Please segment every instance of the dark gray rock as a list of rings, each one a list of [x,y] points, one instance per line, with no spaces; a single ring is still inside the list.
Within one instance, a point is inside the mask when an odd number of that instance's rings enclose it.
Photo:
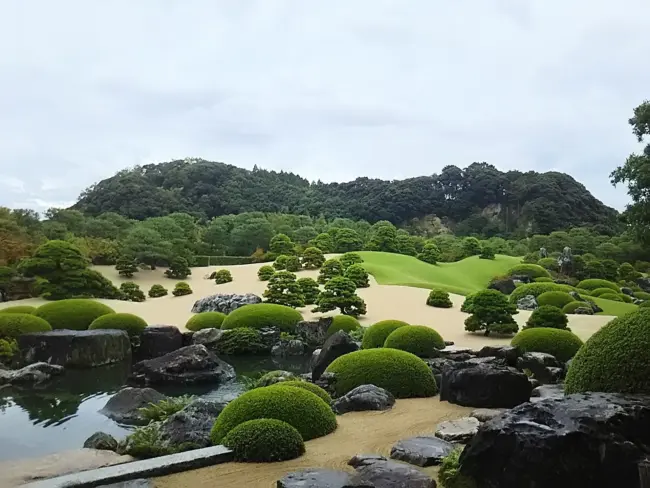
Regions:
[[[226,331],[220,329],[214,328],[206,328],[195,332],[192,338],[192,344],[197,345],[203,345],[210,350],[216,350],[217,348],[218,342],[221,337]]]
[[[108,485],[102,485],[97,488],[155,488],[155,484],[151,480],[145,479],[138,479],[134,480],[119,482]]]
[[[102,432],[96,432],[89,437],[84,443],[83,446],[84,448],[100,450],[116,451],[118,446],[117,440],[112,436],[106,433]]]
[[[532,311],[536,310],[539,306],[535,296],[531,295],[527,295],[517,300],[517,309],[521,310],[525,310]]]
[[[376,459],[371,457],[367,457],[360,462],[355,468],[361,480],[368,482],[375,488],[436,488],[436,482],[422,471],[400,462]]]
[[[443,370],[446,365],[454,364],[454,360],[446,358],[426,358],[428,359],[423,359],[427,364],[431,370],[434,375],[441,375]]]
[[[277,481],[277,488],[374,488],[375,485],[363,481],[356,475],[345,472],[328,469],[318,469],[314,468],[296,472],[289,473]]]
[[[121,390],[114,395],[99,412],[104,415],[119,423],[131,425],[146,425],[149,421],[140,413],[139,409],[148,406],[152,403],[157,403],[167,398],[166,396],[150,388],[134,388],[128,387]]]
[[[358,346],[346,332],[342,331],[337,331],[326,340],[317,359],[314,361],[314,365],[312,371],[312,380],[317,381],[329,365],[336,359],[341,356],[358,350]]]
[[[18,336],[17,341],[23,359],[26,363],[45,362],[71,368],[90,368],[123,361],[131,358],[131,343],[125,331],[104,329],[80,331],[72,330],[56,330],[48,332],[25,334]]]
[[[533,352],[526,352],[517,361],[517,368],[521,370],[529,370],[538,381],[542,384],[550,384],[555,383],[561,379],[563,371],[561,363],[553,356],[547,353]]]
[[[474,417],[465,417],[458,419],[449,421],[445,421],[441,423],[436,427],[435,436],[448,442],[465,443],[469,441],[478,431],[480,424],[479,420]]]
[[[130,381],[139,384],[151,385],[168,384],[201,384],[212,383],[217,384],[226,382],[234,379],[235,375],[234,369],[231,365],[220,359],[203,345],[192,345],[177,350],[164,356],[139,362],[134,365]]]
[[[36,385],[41,384],[50,380],[52,376],[61,375],[64,371],[64,367],[42,362],[38,362],[16,370],[4,369],[0,369],[0,385],[6,384],[21,385]]]
[[[650,293],[650,278],[646,277],[641,277],[636,279],[636,282],[638,286],[642,289],[642,291]]]
[[[349,460],[347,464],[355,468],[361,466],[369,464],[380,461],[387,461],[388,459],[382,455],[374,454],[359,454],[354,456]]]
[[[321,318],[315,321],[307,321],[299,322],[296,327],[296,334],[302,341],[306,343],[309,348],[320,348],[325,342],[327,338],[327,332],[333,321],[333,317],[324,317],[326,318]]]
[[[533,378],[529,378],[529,381],[532,389],[533,389],[541,385],[541,384],[538,380]]]
[[[343,414],[352,411],[385,410],[392,408],[395,403],[395,399],[393,395],[385,389],[372,385],[362,385],[355,388],[343,396],[337,399],[333,404],[332,408],[338,414]]]
[[[259,330],[260,334],[260,341],[264,346],[265,350],[271,351],[273,346],[280,341],[280,337],[281,333],[278,327],[267,327]]]
[[[506,295],[510,295],[516,288],[515,281],[511,278],[502,278],[504,279],[492,280],[488,286],[488,289],[494,289],[499,291]]]
[[[302,340],[294,339],[288,340],[281,340],[272,347],[271,352],[271,356],[282,357],[303,356],[308,353],[308,349],[306,344]]]
[[[398,441],[392,448],[390,455],[391,458],[411,464],[423,467],[431,466],[440,464],[443,458],[447,456],[454,448],[453,444],[442,439],[432,436],[417,436]]]
[[[516,282],[527,284],[527,283],[531,283],[531,279],[530,276],[526,275],[512,275],[511,278]]]
[[[219,312],[226,314],[228,314],[240,307],[250,304],[262,303],[262,299],[258,296],[250,293],[245,295],[235,294],[217,294],[199,299],[195,303],[191,311],[193,313],[199,313],[208,311]]]
[[[594,312],[593,308],[588,305],[590,304],[588,304],[584,307],[580,307],[576,308],[573,312],[573,314],[580,315],[594,315],[595,312]]]
[[[321,349],[315,349],[312,353],[311,355],[309,368],[310,370],[311,371],[316,363],[316,362],[321,351]],[[311,373],[309,373],[310,375],[310,379],[311,377]]]
[[[484,346],[478,353],[478,357],[495,357],[500,359],[504,359],[508,366],[516,366],[518,358],[522,355],[522,351],[516,346],[500,345],[502,346]]]
[[[538,401],[549,398],[556,399],[560,399],[564,398],[564,385],[560,384],[555,384],[551,385],[542,385],[534,388],[531,394],[531,401]]]
[[[324,372],[317,380],[313,380],[310,373],[309,376],[310,376],[309,381],[311,381],[318,386],[322,388],[326,391],[332,396],[335,396],[335,390],[336,376],[334,373]]]
[[[170,416],[165,420],[161,422],[159,430],[160,435],[159,439],[163,448],[170,448],[174,449],[183,446],[186,450],[189,444],[194,449],[208,447],[211,445],[210,436],[210,432],[218,416],[226,405],[225,403],[213,402],[201,399],[197,399],[180,411]]]
[[[598,305],[594,302],[590,301],[588,302],[591,307],[594,314],[598,313],[603,312],[603,309]]]
[[[498,409],[480,408],[472,411],[470,417],[476,418],[480,422],[485,422],[490,420],[495,417],[496,417],[508,409]]]
[[[478,488],[499,488],[540,487],[569,488],[581,487],[600,488],[639,486],[638,461],[650,451],[650,398],[599,393],[569,395],[560,400],[548,399],[535,403],[526,403],[484,424],[464,450],[460,458],[460,472],[475,479]]]
[[[177,327],[165,325],[154,325],[146,328],[141,335],[140,340],[140,347],[138,348],[137,355],[139,359],[149,359],[159,357],[183,347],[183,335]]]
[[[186,331],[182,332],[182,347],[185,347],[193,344],[193,338],[194,332],[192,331]]]
[[[532,388],[527,376],[513,368],[488,364],[481,364],[475,365],[463,363],[445,366],[442,373],[440,393],[440,400],[465,406],[489,408],[511,408],[529,400]]]
[[[584,302],[586,302],[586,298],[585,300],[578,292],[574,291],[570,291],[569,294],[575,301]]]

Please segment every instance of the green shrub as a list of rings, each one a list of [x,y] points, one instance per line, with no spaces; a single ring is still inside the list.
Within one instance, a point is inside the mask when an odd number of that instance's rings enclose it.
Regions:
[[[483,245],[481,249],[481,253],[479,255],[479,259],[495,260],[495,252],[493,248],[491,246],[487,245]]]
[[[19,348],[16,340],[12,338],[0,338],[0,364],[10,364],[15,356],[19,353]]]
[[[223,322],[222,329],[231,329],[241,327],[248,327],[258,329],[269,327],[277,327],[282,331],[293,332],[298,322],[302,321],[302,315],[296,310],[286,306],[266,303],[254,304],[246,305],[235,310],[228,315]]]
[[[133,432],[126,437],[121,446],[120,452],[134,457],[138,459],[143,459],[157,457],[172,454],[178,451],[163,446],[160,439],[160,423],[154,422],[146,426],[136,428]]]
[[[114,313],[101,316],[94,320],[89,326],[89,330],[106,329],[112,329],[123,330],[127,332],[129,336],[139,336],[147,327],[147,322],[143,319],[133,314],[127,313]]]
[[[219,353],[230,355],[235,355],[258,354],[264,351],[268,352],[267,346],[263,343],[260,332],[256,329],[248,328],[241,328],[229,329],[223,333],[219,341]]]
[[[557,259],[550,257],[546,257],[548,258],[542,258],[537,261],[537,264],[547,270],[552,271],[558,271],[559,268],[558,265]]]
[[[607,300],[615,301],[620,302],[624,302],[624,301],[619,294],[615,293],[603,293],[599,298]]]
[[[551,291],[561,291],[568,292],[573,290],[572,286],[553,283],[532,283],[528,284],[524,284],[519,286],[510,294],[509,299],[511,303],[516,304],[518,300],[528,295],[531,295],[537,297],[546,292]]]
[[[195,256],[194,261],[195,265],[200,267],[209,266],[224,266],[239,265],[250,264],[253,262],[253,258],[250,256]]]
[[[618,294],[618,295],[622,300],[623,302],[628,303],[633,303],[633,299],[630,296],[623,293]]]
[[[44,332],[51,331],[52,327],[48,322],[41,318],[30,314],[11,313],[7,314],[0,314],[0,338],[15,338],[20,335],[27,333]]]
[[[277,462],[290,460],[300,457],[305,451],[304,441],[299,431],[289,424],[280,420],[262,418],[246,421],[236,426],[223,438],[223,445],[232,450],[236,461],[245,462]]]
[[[644,308],[650,307],[650,301],[644,301],[638,305],[639,307]]]
[[[213,328],[217,329],[221,328],[223,322],[226,317],[226,315],[220,312],[206,311],[208,312],[203,312],[193,315],[187,322],[185,326],[187,330],[196,332],[197,331],[208,328]]]
[[[543,328],[529,328],[521,331],[511,340],[511,345],[517,346],[524,352],[541,352],[553,355],[559,360],[565,362],[573,357],[583,344],[579,337],[569,331],[553,328]]]
[[[184,279],[192,273],[188,262],[185,258],[181,257],[175,257],[171,262],[168,269],[164,273],[168,278],[177,279]]]
[[[226,269],[221,269],[223,270],[219,270],[215,273],[215,277],[214,279],[216,284],[223,284],[228,283],[233,281],[233,279],[230,271]]]
[[[277,271],[271,278],[268,283],[267,288],[262,295],[268,303],[282,305],[295,308],[303,307],[305,305],[301,287],[297,282],[295,274],[289,271]]]
[[[154,298],[160,297],[168,295],[168,290],[161,285],[159,284],[153,284],[148,292],[149,297]]]
[[[356,342],[362,343],[367,328],[362,326],[360,328],[352,330],[349,334],[352,339]]]
[[[511,268],[507,273],[508,276],[527,276],[531,279],[542,277],[552,277],[548,271],[548,270],[539,265],[535,264],[520,264]]]
[[[96,319],[104,315],[115,313],[113,309],[99,302],[88,299],[66,299],[40,306],[33,314],[45,320],[55,329],[87,330],[91,323]]]
[[[312,278],[306,277],[304,278],[300,278],[296,281],[301,290],[305,305],[311,305],[315,303],[320,293],[320,289],[318,283]]]
[[[312,383],[307,381],[293,380],[287,380],[289,381],[277,382],[270,386],[275,386],[279,385],[284,386],[301,388],[309,391],[313,393],[319,397],[328,404],[332,404],[332,399],[330,395],[322,388]]]
[[[190,395],[184,395],[177,397],[168,397],[156,403],[151,403],[147,406],[138,409],[139,412],[147,421],[152,422],[163,421],[172,415],[180,411],[194,401],[197,397]]]
[[[562,329],[566,329],[568,324],[568,319],[565,313],[560,308],[550,305],[543,305],[534,310],[524,326],[524,329],[530,328],[541,327]]]
[[[604,294],[610,294],[614,293],[612,289],[610,288],[596,288],[598,289],[591,290],[590,295],[595,297],[599,297]]]
[[[428,326],[413,325],[403,327],[399,328],[391,333],[387,338],[383,346],[387,348],[397,349],[411,353],[419,357],[427,358],[436,356],[436,350],[444,349],[446,346],[444,341],[438,332]]]
[[[553,279],[552,278],[544,277],[539,277],[534,279],[534,282],[539,283],[553,283]]]
[[[437,245],[432,242],[427,242],[423,247],[421,253],[417,254],[417,259],[424,262],[435,265],[440,258],[440,251]]]
[[[321,267],[325,262],[325,258],[323,252],[319,248],[315,247],[309,247],[304,250],[302,257],[302,266],[307,269],[317,269]]]
[[[650,293],[640,291],[638,292],[634,292],[634,297],[639,299],[642,300],[650,300]]]
[[[125,282],[120,285],[120,290],[122,293],[125,300],[135,302],[142,302],[146,300],[146,298],[144,294],[136,283],[132,282]]]
[[[275,272],[275,268],[269,265],[265,265],[260,267],[257,274],[260,281],[267,281],[272,277]]]
[[[328,366],[326,372],[336,373],[335,391],[337,396],[344,395],[356,387],[367,384],[371,384],[390,391],[396,398],[427,397],[437,394],[438,390],[433,374],[425,362],[413,354],[400,350],[383,348],[356,351],[339,357]]]
[[[276,419],[284,421],[295,427],[305,441],[326,435],[334,431],[337,426],[336,418],[330,406],[315,394],[301,388],[277,386],[257,388],[243,394],[228,404],[217,418],[211,433],[211,439],[214,445],[220,444],[226,435],[237,426],[249,420],[264,418]]]
[[[129,256],[122,256],[117,260],[115,268],[118,272],[121,277],[131,278],[135,273],[139,271],[138,265],[136,260]]]
[[[442,308],[452,308],[453,304],[450,299],[449,295],[446,291],[439,289],[433,289],[429,294],[427,299],[426,304],[433,307]]]
[[[590,304],[586,302],[577,301],[573,301],[563,307],[562,310],[565,314],[572,314],[579,308],[591,308]]]
[[[569,368],[565,383],[566,394],[591,391],[638,394],[650,394],[650,310],[640,309],[613,320],[594,333],[576,355]]]
[[[369,274],[361,264],[351,264],[346,270],[344,276],[348,279],[355,283],[357,288],[366,288],[370,286],[369,281]]]
[[[617,293],[620,291],[619,286],[613,282],[601,279],[586,279],[578,282],[577,288],[581,288],[589,290],[594,290],[600,288],[608,288],[612,290]]]
[[[289,258],[289,256],[285,255],[279,255],[273,263],[272,267],[276,270],[286,270],[287,262]]]
[[[343,269],[347,269],[351,266],[358,264],[360,264],[364,262],[363,258],[357,253],[353,252],[346,252],[338,259]]]
[[[327,331],[327,337],[332,335],[340,330],[344,330],[347,334],[361,327],[361,326],[358,320],[352,316],[340,314],[333,317],[332,322],[330,326]]]
[[[443,488],[476,488],[476,484],[473,479],[465,475],[461,474],[459,460],[464,447],[462,446],[456,446],[450,454],[443,458],[438,475],[438,480]]]
[[[364,300],[356,294],[356,286],[354,282],[342,276],[337,276],[326,282],[324,289],[319,295],[316,301],[316,307],[311,311],[316,312],[328,312],[338,308],[342,314],[349,315],[356,317],[366,314],[367,310],[366,305]]]
[[[341,263],[338,259],[327,259],[319,271],[318,280],[317,278],[318,283],[323,284],[327,282],[331,279],[338,276],[342,276],[344,272],[344,269]]]
[[[561,309],[565,305],[574,301],[574,298],[566,292],[562,291],[549,291],[543,293],[537,297],[537,301],[540,306],[547,305],[553,306]]]
[[[472,314],[465,319],[465,329],[470,332],[483,330],[486,337],[492,332],[503,334],[516,333],[518,329],[518,325],[512,316],[518,313],[516,306],[508,302],[507,296],[497,290],[489,289],[475,294],[472,300]]]
[[[285,269],[290,272],[295,272],[299,271],[302,267],[299,257],[294,255],[289,255],[291,256],[288,256],[285,262]]]
[[[173,295],[177,297],[192,294],[192,290],[190,286],[187,282],[177,282],[172,292]]]
[[[475,295],[476,294],[471,294],[466,296],[461,307],[461,312],[467,313],[471,314],[473,309],[473,302]]]
[[[33,306],[21,305],[23,306],[16,306],[4,308],[0,308],[0,313],[13,313],[32,314],[35,312],[37,308]]]
[[[365,332],[362,343],[362,349],[370,349],[383,347],[387,337],[395,330],[401,327],[408,326],[408,323],[398,320],[385,320],[376,323],[366,329]]]

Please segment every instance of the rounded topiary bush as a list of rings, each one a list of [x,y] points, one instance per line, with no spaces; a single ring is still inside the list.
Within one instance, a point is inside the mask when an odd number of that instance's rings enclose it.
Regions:
[[[330,364],[326,371],[336,374],[335,390],[336,396],[342,396],[357,387],[366,384],[372,384],[390,391],[396,398],[427,397],[437,394],[438,390],[433,374],[425,362],[413,354],[401,350],[385,348],[376,348],[353,352],[339,357]]]
[[[185,326],[188,330],[196,332],[196,331],[208,328],[221,328],[223,322],[226,317],[226,315],[220,312],[206,311],[208,312],[202,312],[192,316],[187,322]]]
[[[270,265],[264,265],[259,268],[257,275],[259,280],[262,281],[267,281],[272,277],[275,272],[276,271],[274,267]]]
[[[561,291],[568,292],[573,290],[572,286],[553,283],[531,283],[525,284],[519,286],[510,294],[509,299],[511,303],[515,303],[520,299],[528,295],[532,295],[536,298],[546,292],[553,291]]]
[[[233,355],[258,354],[262,352],[268,352],[268,347],[263,343],[261,335],[257,329],[247,328],[236,328],[224,331],[219,340],[218,350],[220,354]]]
[[[444,349],[446,345],[439,333],[430,327],[418,325],[410,325],[404,327],[398,328],[389,335],[384,343],[384,347],[388,348],[397,349],[408,352],[420,357],[434,357],[436,354],[436,350]]]
[[[168,291],[166,288],[159,284],[155,284],[153,285],[152,285],[148,292],[149,297],[151,298],[155,298],[164,296],[168,295]]]
[[[276,385],[284,386],[295,387],[304,389],[313,393],[329,404],[332,402],[331,396],[322,388],[312,383],[307,381],[295,380],[284,381],[275,383],[271,386],[278,386]]]
[[[0,313],[12,313],[33,314],[36,310],[38,308],[31,306],[23,305],[21,306],[14,306],[0,309]]]
[[[578,282],[577,288],[580,288],[588,290],[594,290],[600,288],[609,288],[615,292],[619,292],[621,290],[617,284],[607,280],[601,279],[586,279]]]
[[[599,297],[604,294],[611,294],[615,292],[610,288],[604,287],[602,288],[597,288],[590,291],[590,295],[595,297]]]
[[[562,312],[566,314],[572,314],[579,308],[591,308],[590,304],[585,302],[575,301],[574,301],[567,304],[562,308]]]
[[[591,391],[642,394],[650,394],[650,309],[640,309],[613,320],[594,333],[586,342],[573,359],[566,376],[565,389],[567,394]]]
[[[386,339],[392,332],[401,327],[408,326],[408,323],[398,320],[385,320],[376,323],[366,329],[362,343],[362,349],[380,348],[384,346]]]
[[[245,462],[279,462],[294,459],[301,456],[305,451],[304,441],[299,431],[289,424],[281,420],[262,418],[247,421],[233,428],[222,441],[223,445],[232,450],[236,461]]]
[[[534,282],[539,283],[552,283],[553,281],[553,279],[548,277],[539,277],[534,279]]]
[[[641,308],[646,308],[650,307],[650,301],[645,301],[637,305]]]
[[[133,314],[127,313],[115,313],[104,315],[94,320],[89,326],[89,330],[106,329],[112,329],[123,330],[127,332],[129,336],[138,336],[145,330],[148,324],[144,319]]]
[[[340,314],[333,317],[332,322],[330,326],[327,331],[327,336],[332,335],[340,330],[342,330],[348,333],[360,328],[361,326],[358,320],[354,317],[347,315]]]
[[[223,284],[228,283],[233,281],[233,279],[230,271],[226,269],[223,269],[216,272],[215,275],[214,279],[216,284]]]
[[[248,327],[256,329],[260,329],[266,327],[277,327],[282,331],[292,332],[297,324],[302,320],[302,315],[297,310],[283,305],[264,303],[258,304],[250,304],[239,308],[227,315],[222,325],[222,329],[229,329],[241,327]]]
[[[243,394],[228,404],[217,418],[211,433],[211,439],[214,445],[218,445],[231,430],[246,421],[255,419],[266,418],[281,420],[288,423],[298,430],[304,440],[308,440],[326,435],[334,431],[337,426],[336,418],[330,406],[315,394],[301,388],[279,385],[268,387],[257,388]]]
[[[521,331],[511,341],[511,346],[517,346],[524,352],[541,352],[553,355],[559,360],[565,362],[572,358],[577,352],[583,344],[580,338],[570,331],[553,328],[543,328],[529,328]]]
[[[438,289],[433,289],[429,294],[426,303],[427,305],[439,308],[452,308],[453,304],[450,299],[449,295],[446,291]]]
[[[632,297],[622,293],[619,293],[618,295],[623,302],[628,303],[633,303],[633,301]]]
[[[561,309],[561,308],[575,300],[569,293],[562,291],[549,291],[543,293],[537,297],[537,301],[540,306],[547,305],[553,306]]]
[[[637,291],[639,292],[634,292],[634,297],[639,299],[642,300],[650,300],[650,293],[645,292],[641,291]]]
[[[523,329],[541,327],[562,329],[566,329],[568,324],[568,319],[565,313],[560,308],[550,305],[542,305],[533,311],[526,323]]]
[[[26,333],[45,332],[53,330],[52,329],[51,325],[43,319],[30,314],[20,313],[2,313],[0,316],[0,338],[13,338]]]
[[[40,306],[33,314],[45,320],[55,329],[87,330],[92,322],[96,319],[104,315],[115,313],[113,309],[99,302],[88,299],[65,299]]]
[[[536,264],[520,264],[511,268],[507,273],[508,276],[527,276],[531,279],[542,277],[551,277],[549,271],[543,267]]]
[[[615,293],[603,293],[599,298],[606,300],[621,302],[625,302],[624,301],[620,296],[619,294]]]
[[[177,282],[172,292],[172,294],[176,297],[188,295],[193,293],[193,292],[190,286],[187,282]]]

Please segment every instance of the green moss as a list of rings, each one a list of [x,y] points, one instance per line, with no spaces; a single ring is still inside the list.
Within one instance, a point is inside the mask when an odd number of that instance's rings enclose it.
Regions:
[[[67,299],[46,304],[39,307],[33,314],[45,320],[55,329],[87,330],[91,323],[96,319],[104,315],[115,313],[113,309],[99,302],[88,299]]]
[[[526,323],[524,329],[539,327],[563,329],[566,329],[568,324],[568,319],[565,313],[560,308],[550,305],[543,305],[533,311]]]
[[[365,332],[362,343],[362,349],[366,349],[379,348],[383,347],[387,337],[395,330],[401,327],[410,325],[408,323],[398,320],[385,320],[376,323],[366,329]]]
[[[590,295],[595,297],[599,297],[604,294],[612,294],[613,292],[614,291],[610,288],[604,287],[603,288],[599,288],[591,290]]]
[[[607,280],[601,279],[587,279],[579,282],[576,288],[581,288],[589,290],[594,290],[600,288],[608,288],[616,292],[620,292],[620,288],[617,284]]]
[[[530,295],[537,297],[546,292],[553,291],[562,291],[566,292],[573,291],[573,287],[566,285],[562,285],[554,283],[531,283],[525,284],[519,286],[510,294],[509,299],[511,303],[515,303],[520,299],[526,296]]]
[[[569,303],[562,308],[562,311],[566,314],[573,314],[577,308],[592,308],[590,304],[585,302],[575,301]]]
[[[0,313],[12,313],[33,314],[36,310],[38,308],[31,306],[24,305],[20,306],[15,306],[4,308],[0,308]]]
[[[279,382],[272,385],[273,386],[284,386],[295,387],[304,389],[313,393],[327,403],[331,405],[332,400],[331,396],[322,388],[312,383],[307,381],[295,380],[289,380],[287,381]]]
[[[574,358],[568,371],[565,383],[565,392],[570,393],[577,393],[589,391],[646,394],[650,394],[650,310],[641,308],[635,311],[613,320],[592,335]]]
[[[304,440],[308,440],[326,435],[334,431],[337,425],[335,416],[329,405],[313,393],[300,388],[277,385],[270,387],[257,388],[245,393],[228,404],[217,418],[211,433],[211,439],[214,445],[220,444],[226,435],[237,426],[249,420],[267,418],[285,421],[298,430]]]
[[[223,444],[233,451],[235,460],[242,462],[279,462],[294,459],[305,453],[305,447],[303,439],[299,431],[286,422],[280,420],[263,418],[246,421],[232,429],[223,440]]]
[[[268,352],[268,349],[262,341],[260,331],[250,328],[237,328],[224,331],[222,336],[220,337],[218,349],[220,354],[233,355],[258,354],[264,351]]]
[[[534,279],[534,282],[539,283],[553,283],[553,279],[548,277],[538,277]]]
[[[223,322],[222,329],[229,329],[241,327],[248,327],[256,329],[260,329],[266,327],[277,327],[282,331],[293,332],[297,323],[302,320],[302,315],[294,309],[286,306],[274,304],[262,303],[246,305],[239,308],[230,313]]]
[[[222,324],[226,317],[226,315],[220,312],[206,311],[208,312],[202,312],[192,316],[185,325],[186,329],[196,332],[197,331],[208,328],[221,328]]]
[[[579,337],[569,331],[552,328],[528,328],[518,333],[511,341],[511,345],[517,346],[524,352],[541,352],[553,355],[560,361],[567,361],[573,357],[583,344]]]
[[[543,293],[537,297],[538,304],[541,306],[548,305],[556,307],[560,309],[569,303],[575,300],[569,293],[562,291],[548,291]]]
[[[342,330],[348,333],[360,328],[361,326],[359,322],[356,318],[346,315],[340,314],[333,317],[332,323],[327,331],[327,336],[330,336],[337,332],[337,331]]]
[[[329,365],[326,371],[336,374],[335,391],[337,396],[342,396],[357,387],[366,384],[372,384],[390,391],[396,398],[427,397],[435,395],[438,391],[432,372],[424,361],[411,353],[394,349],[378,348],[353,352],[338,358]]]
[[[139,336],[147,327],[147,322],[141,318],[133,314],[127,313],[114,313],[101,316],[94,320],[89,326],[89,330],[106,329],[112,329],[123,330],[127,332],[129,336]]]
[[[536,264],[520,264],[511,268],[507,273],[508,276],[516,276],[523,275],[527,276],[531,279],[542,277],[551,277],[550,273],[543,267]]]
[[[633,303],[633,301],[632,297],[622,293],[619,293],[618,295],[621,300],[626,303]]]
[[[439,308],[452,308],[453,304],[450,299],[449,295],[446,291],[439,289],[435,289],[430,292],[426,302],[427,305]]]
[[[438,332],[428,326],[410,325],[395,330],[388,336],[383,347],[397,349],[411,353],[417,356],[427,358],[436,356],[436,351],[445,348],[445,342]]]
[[[45,332],[53,330],[48,322],[41,318],[30,314],[11,313],[7,314],[0,314],[0,338],[15,338],[20,335],[28,333]]]
[[[598,297],[604,300],[609,300],[619,302],[624,302],[624,301],[620,296],[619,294],[615,293],[604,293]]]
[[[476,484],[473,479],[460,473],[460,464],[459,462],[460,456],[464,448],[461,446],[456,446],[452,452],[443,459],[440,468],[438,475],[438,480],[443,488],[476,488]]]

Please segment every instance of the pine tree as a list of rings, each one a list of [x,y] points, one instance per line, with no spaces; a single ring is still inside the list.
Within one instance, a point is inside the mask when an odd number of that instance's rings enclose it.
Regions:
[[[277,304],[283,305],[295,308],[302,307],[305,305],[301,287],[297,282],[295,273],[287,271],[279,271],[274,274],[269,281],[266,289],[263,295],[267,302]]]
[[[316,302],[317,306],[312,312],[327,312],[338,308],[342,314],[354,316],[355,317],[366,314],[366,303],[356,293],[356,287],[354,282],[342,276],[337,276],[328,281],[325,285],[325,289],[320,294]]]

